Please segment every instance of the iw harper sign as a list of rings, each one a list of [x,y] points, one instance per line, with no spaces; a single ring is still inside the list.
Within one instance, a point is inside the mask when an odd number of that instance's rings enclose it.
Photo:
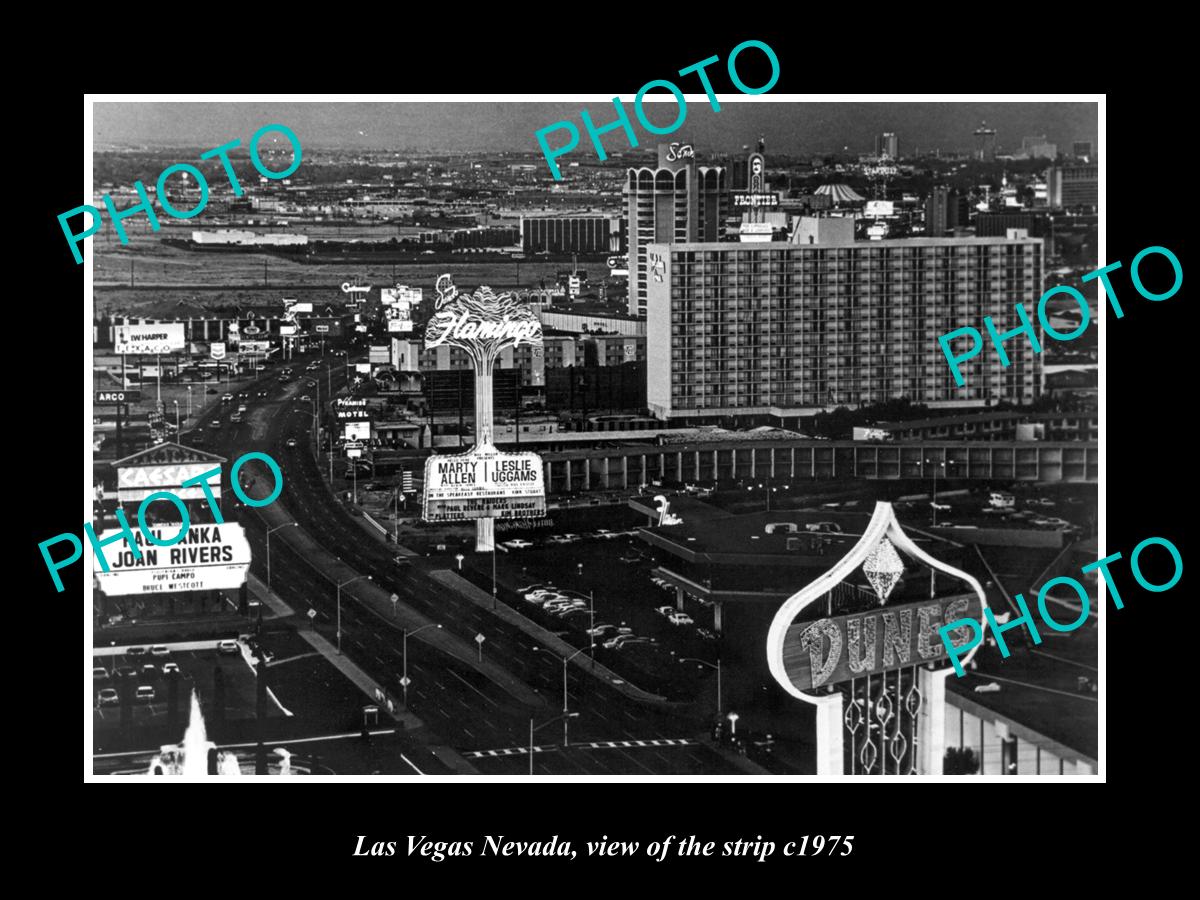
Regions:
[[[118,354],[165,354],[185,349],[185,332],[183,323],[169,323],[150,325],[120,325],[115,328],[114,351]]]

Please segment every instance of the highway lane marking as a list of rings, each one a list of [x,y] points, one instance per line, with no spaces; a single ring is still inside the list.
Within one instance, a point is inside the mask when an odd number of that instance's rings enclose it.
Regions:
[[[420,770],[417,766],[402,753],[400,755],[402,759],[420,775],[426,774]]]
[[[1062,662],[1088,669],[1094,672],[1099,670],[1097,668],[1086,664],[1061,657],[1039,650],[1035,648],[1031,648],[1031,652],[1040,655]]]
[[[474,686],[460,676],[452,669],[446,670],[454,677],[467,686],[495,708],[500,708],[498,704],[493,701]]]
[[[281,746],[294,744],[330,740],[361,738],[362,731],[351,732],[316,736],[303,738],[289,738],[277,741],[273,740],[263,742],[276,744]],[[160,748],[101,754],[93,754],[93,759],[121,758],[156,754]],[[218,745],[218,749],[234,749],[256,747],[258,742],[249,742]],[[370,736],[388,735],[397,733],[397,729],[392,728],[369,731]]]
[[[700,745],[699,741],[686,738],[678,739],[629,740],[609,741],[575,742],[570,744],[571,748],[596,750],[603,749],[623,749],[639,747],[653,747],[670,746],[679,747]],[[463,757],[476,758],[528,754],[528,747],[485,750],[462,751]],[[545,748],[535,747],[535,752],[546,752],[559,749],[559,745],[551,745]],[[654,754],[665,763],[670,763],[664,757]],[[465,727],[464,732],[471,734]]]

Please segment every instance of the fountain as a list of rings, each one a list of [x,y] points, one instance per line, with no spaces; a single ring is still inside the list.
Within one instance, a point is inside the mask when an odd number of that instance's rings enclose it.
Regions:
[[[198,697],[194,689],[191,694],[191,705],[188,724],[181,745],[164,745],[159,754],[152,758],[147,775],[206,776],[210,773],[210,756],[215,755],[215,775],[241,775],[242,771],[236,756],[231,752],[217,750],[215,744],[208,740]]]
[[[232,751],[217,749],[216,744],[208,739],[198,696],[193,689],[188,723],[181,743],[177,745],[164,745],[152,759],[145,774],[153,776],[165,775],[194,777],[214,774],[224,776],[254,775],[254,762],[246,762],[245,767]],[[288,776],[310,773],[311,768],[307,763],[299,765],[293,762],[292,754],[286,748],[275,748],[272,752],[278,758],[267,765],[271,775]],[[113,774],[137,774],[115,771]]]

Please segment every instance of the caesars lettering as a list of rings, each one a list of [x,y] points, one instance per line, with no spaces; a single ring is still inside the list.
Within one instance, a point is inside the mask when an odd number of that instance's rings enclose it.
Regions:
[[[107,573],[111,569],[102,547],[123,542],[128,549],[119,550],[114,568],[131,568],[139,565],[152,566],[157,564],[157,551],[145,546],[172,547],[177,545],[220,544],[220,532],[215,526],[199,525],[192,527],[187,507],[177,495],[168,491],[156,491],[143,499],[137,510],[138,532],[131,529],[123,509],[116,509],[115,514],[120,533],[101,540],[90,522],[83,524],[82,530],[97,555],[101,571]],[[254,451],[242,455],[231,465],[230,476],[232,490],[242,503],[255,508],[265,507],[277,499],[283,488],[283,474],[275,460],[265,453]],[[65,589],[58,572],[83,558],[83,540],[69,531],[39,543],[38,547],[58,592]],[[264,462],[274,478],[274,489],[265,499],[255,499],[244,492],[238,477],[239,470],[246,462],[257,459]],[[217,564],[231,560],[232,549],[225,547],[185,547],[172,551],[171,564]],[[173,538],[164,538],[162,529],[151,530],[146,523],[146,511],[156,502],[170,502],[180,512],[181,522],[178,533]],[[221,474],[219,466],[183,481],[180,487],[200,487],[217,526],[224,524],[225,520],[208,480]],[[48,550],[53,544],[69,542],[74,549],[66,559],[53,560]]]

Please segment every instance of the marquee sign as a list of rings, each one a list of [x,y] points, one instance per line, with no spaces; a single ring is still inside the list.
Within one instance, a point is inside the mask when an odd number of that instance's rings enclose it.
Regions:
[[[542,465],[539,457],[532,452],[504,453],[489,445],[485,445],[464,454],[430,456],[426,461],[425,474],[424,519],[431,522],[489,518],[526,518],[544,516],[546,509]]]
[[[242,527],[235,523],[227,522],[221,525],[193,524],[180,542],[171,546],[158,546],[148,541],[140,529],[133,531],[140,558],[136,558],[127,543],[114,544],[106,556],[110,572],[101,571],[100,554],[93,555],[94,574],[101,590],[110,596],[202,590],[234,590],[244,584],[251,560],[251,549]],[[160,541],[173,539],[180,529],[177,524],[150,527],[151,533]],[[122,534],[119,529],[103,532],[98,540],[105,542]]]
[[[811,690],[899,667],[947,659],[947,654],[937,630],[943,625],[962,618],[978,618],[983,614],[979,599],[971,594],[883,607],[871,612],[823,618],[809,622],[796,622],[789,626],[783,647],[783,665],[793,684],[801,690]],[[969,628],[961,627],[951,636],[956,647],[964,645],[972,636]]]
[[[481,286],[472,294],[459,293],[448,273],[437,278],[435,313],[425,328],[426,349],[446,344],[467,351],[475,372],[475,448],[465,455],[429,457],[426,467],[424,513],[425,521],[449,521],[476,518],[476,551],[494,550],[494,518],[540,517],[545,512],[545,495],[540,457],[532,453],[503,454],[492,445],[493,423],[492,370],[501,351],[525,342],[536,348],[542,347],[542,326],[535,312],[509,292],[496,295],[489,286]]]

